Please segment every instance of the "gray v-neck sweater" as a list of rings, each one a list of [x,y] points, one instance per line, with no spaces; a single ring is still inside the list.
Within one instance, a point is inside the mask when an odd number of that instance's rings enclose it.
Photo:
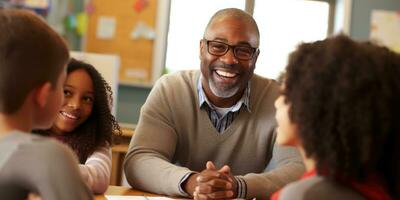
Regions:
[[[184,195],[179,189],[179,183],[186,173],[205,170],[206,161],[213,161],[218,168],[228,164],[231,168],[233,174],[242,178],[247,184],[247,198],[254,198],[267,199],[269,195],[287,183],[298,179],[305,170],[299,153],[294,148],[275,146],[275,130],[276,124],[274,102],[278,95],[279,88],[275,81],[254,75],[251,81],[250,108],[251,112],[242,108],[239,114],[232,123],[223,133],[219,134],[212,124],[206,111],[199,108],[197,81],[199,77],[199,71],[185,71],[164,76],[158,80],[142,108],[140,118],[125,159],[125,171],[128,181],[133,187],[152,192],[174,196]]]

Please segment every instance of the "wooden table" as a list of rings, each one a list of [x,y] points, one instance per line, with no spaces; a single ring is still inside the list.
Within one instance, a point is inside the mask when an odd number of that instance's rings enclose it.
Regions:
[[[106,195],[121,195],[125,196],[126,195],[147,196],[154,196],[152,197],[158,196],[162,196],[160,195],[154,194],[140,191],[138,190],[126,187],[118,186],[109,186],[105,194],[103,195],[95,195],[95,200],[107,200],[105,196]]]

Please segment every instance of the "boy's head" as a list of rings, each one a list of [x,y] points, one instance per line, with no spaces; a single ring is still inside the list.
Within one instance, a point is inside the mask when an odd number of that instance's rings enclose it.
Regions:
[[[12,114],[18,111],[25,102],[29,95],[33,93],[36,95],[36,99],[41,107],[52,105],[54,107],[58,106],[58,97],[56,93],[58,89],[62,88],[62,73],[65,78],[65,67],[69,57],[68,49],[63,39],[54,31],[40,18],[34,14],[28,11],[16,10],[5,10],[0,10],[0,113],[8,115]],[[42,126],[47,119],[46,126],[49,122],[52,114],[46,109],[42,116],[36,117],[35,121],[36,125]],[[55,100],[45,101],[40,103],[40,100],[47,99],[47,97],[57,97]],[[51,93],[47,94],[45,84],[49,88]],[[45,98],[39,98],[41,94],[45,94]],[[61,81],[61,85],[57,84]]]
[[[290,107],[288,114],[290,120],[297,126],[298,134],[307,156],[317,160],[317,168],[319,172],[327,171],[332,178],[336,176],[362,178],[373,172],[379,171],[384,175],[389,185],[400,180],[399,166],[400,144],[400,114],[400,55],[387,49],[368,42],[357,42],[343,35],[339,35],[325,40],[300,45],[296,51],[290,55],[284,84],[283,95],[286,102]]]

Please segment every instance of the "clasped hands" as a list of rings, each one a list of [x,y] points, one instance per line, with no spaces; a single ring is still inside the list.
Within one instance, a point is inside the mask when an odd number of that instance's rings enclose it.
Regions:
[[[226,165],[219,169],[216,169],[215,165],[209,160],[206,164],[206,169],[205,169],[199,173],[193,174],[187,180],[185,185],[185,189],[187,193],[193,195],[194,200],[222,199],[234,199],[237,195],[237,183],[235,179],[231,174],[231,170],[229,166]]]

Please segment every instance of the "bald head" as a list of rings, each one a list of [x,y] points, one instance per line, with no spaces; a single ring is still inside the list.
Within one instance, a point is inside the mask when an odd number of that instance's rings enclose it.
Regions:
[[[209,30],[213,23],[221,20],[228,19],[234,19],[250,25],[250,27],[254,28],[256,34],[257,40],[258,42],[260,37],[259,30],[257,24],[252,16],[248,13],[240,9],[234,8],[228,8],[217,11],[213,16],[212,16],[207,25],[203,36],[205,39],[207,35]]]

